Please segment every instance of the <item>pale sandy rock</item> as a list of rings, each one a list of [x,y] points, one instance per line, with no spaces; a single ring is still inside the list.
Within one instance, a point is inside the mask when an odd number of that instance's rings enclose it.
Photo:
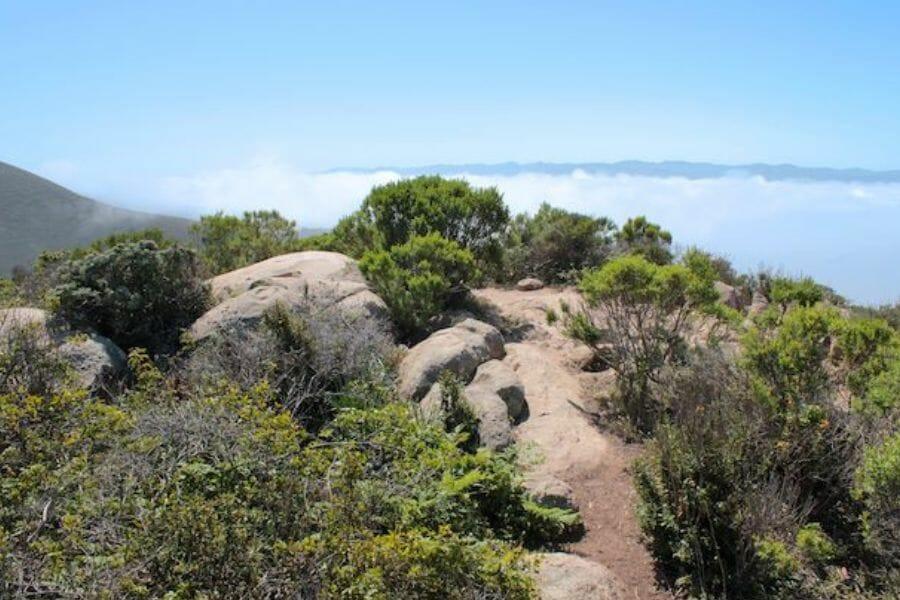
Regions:
[[[719,296],[720,302],[736,310],[740,310],[743,304],[740,293],[736,288],[721,281],[717,281],[713,284]]]
[[[400,393],[404,396],[418,401],[426,394],[444,371],[450,371],[465,383],[470,380],[478,366],[491,359],[501,358],[505,355],[502,334],[491,325],[472,319],[467,319],[452,327],[440,330],[408,350],[398,369]]]
[[[213,295],[220,302],[196,321],[189,332],[193,339],[199,341],[217,332],[237,328],[253,327],[260,321],[265,313],[276,305],[281,305],[290,310],[294,310],[311,305],[319,309],[337,307],[351,319],[365,319],[375,321],[381,329],[389,330],[391,326],[387,308],[383,300],[370,290],[355,262],[344,255],[328,252],[302,252],[275,257],[219,276],[210,280]]]
[[[533,291],[542,289],[544,287],[544,283],[540,279],[534,278],[526,278],[518,281],[515,287],[520,291]]]
[[[571,486],[553,475],[544,473],[530,475],[524,482],[525,487],[536,503],[544,506],[577,510],[578,508]]]
[[[512,429],[507,406],[500,396],[486,387],[478,386],[468,386],[462,394],[478,421],[478,433],[480,445],[495,450],[503,449],[512,443]]]
[[[606,567],[573,554],[559,553],[547,553],[540,556],[540,563],[537,579],[540,600],[626,600],[622,585]]]
[[[754,291],[752,297],[751,303],[748,310],[748,315],[753,316],[763,312],[769,305],[769,301],[763,294],[758,291]]]
[[[100,385],[109,378],[120,374],[126,367],[126,357],[124,352],[109,339],[92,332],[77,332],[63,322],[54,322],[45,310],[21,307],[0,310],[0,340],[16,329],[26,326],[35,327],[39,334],[45,337],[47,343],[56,347],[62,357],[73,369],[80,385],[89,388]]]
[[[366,282],[355,261],[343,254],[319,251],[309,251],[281,255],[212,278],[209,282],[213,297],[220,302],[226,299],[243,293],[267,280],[278,279],[300,280],[301,286],[304,281],[316,286],[320,282],[355,282],[365,286]]]
[[[498,395],[507,405],[509,418],[514,422],[518,422],[527,417],[528,409],[526,401],[524,387],[519,377],[515,371],[500,360],[489,360],[478,367],[470,385],[485,387]]]

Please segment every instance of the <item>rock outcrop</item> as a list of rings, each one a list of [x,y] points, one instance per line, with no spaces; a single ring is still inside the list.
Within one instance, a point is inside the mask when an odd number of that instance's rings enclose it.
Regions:
[[[259,322],[265,312],[278,303],[290,309],[310,304],[320,309],[336,307],[345,312],[348,317],[375,320],[381,328],[390,329],[390,321],[386,305],[368,286],[355,261],[339,253],[311,251],[282,255],[215,277],[209,281],[212,295],[219,303],[198,319],[189,331],[193,339],[200,340],[225,329],[250,327]]]
[[[126,367],[126,354],[109,339],[92,332],[76,332],[64,323],[54,322],[46,311],[33,308],[11,308],[0,310],[0,339],[3,339],[17,329],[23,327],[34,327],[37,333],[58,350],[59,354],[72,368],[81,386],[88,388],[99,386],[109,378],[120,374]]]
[[[736,310],[741,310],[743,307],[743,302],[740,292],[736,288],[721,281],[714,282],[714,286],[719,295],[719,299],[721,303]]]
[[[622,585],[606,567],[573,554],[559,553],[542,554],[537,579],[539,597],[543,600],[625,600],[625,594]]]
[[[478,367],[472,380],[467,389],[482,388],[496,395],[504,402],[509,419],[517,423],[527,418],[527,406],[524,387],[519,377],[514,370],[500,360],[489,360]]]
[[[409,349],[399,366],[399,391],[403,396],[419,401],[426,395],[444,371],[449,371],[466,383],[472,378],[479,365],[491,359],[501,359],[505,354],[502,335],[495,327],[473,319],[466,319],[453,326],[437,331],[423,341]]]
[[[455,325],[438,331],[409,350],[399,367],[399,389],[404,396],[419,401],[423,415],[429,418],[440,418],[442,391],[438,379],[443,372],[448,371],[454,374],[464,386],[462,397],[478,421],[477,431],[480,445],[493,449],[503,449],[512,443],[512,426],[527,417],[528,412],[524,389],[518,375],[500,360],[505,354],[503,339],[499,331],[492,326],[474,319],[464,319]]]
[[[768,300],[760,291],[754,291],[752,297],[751,303],[748,310],[748,315],[753,316],[759,314],[766,310],[770,304]]]

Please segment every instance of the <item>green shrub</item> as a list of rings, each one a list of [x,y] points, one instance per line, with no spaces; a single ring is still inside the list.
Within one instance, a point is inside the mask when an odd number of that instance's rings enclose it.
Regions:
[[[335,238],[356,252],[359,257],[366,250],[386,249],[405,244],[415,237],[437,234],[457,244],[471,253],[480,266],[487,267],[499,265],[502,250],[500,236],[509,221],[508,211],[497,188],[474,188],[465,180],[450,180],[437,176],[421,176],[374,187],[364,200],[358,212],[342,220],[335,229]]]
[[[230,271],[282,254],[294,251],[299,243],[299,234],[296,223],[283,217],[276,211],[253,211],[244,213],[242,217],[227,215],[220,212],[213,215],[201,217],[199,222],[190,227],[201,258],[209,273],[215,275]]]
[[[515,218],[506,242],[504,279],[515,280],[529,276],[539,277],[547,282],[559,282],[574,281],[583,269],[601,266],[612,252],[614,225],[608,218],[596,218],[556,208],[544,202],[534,216],[523,214]]]
[[[824,565],[834,560],[837,556],[837,549],[834,543],[822,529],[818,523],[808,523],[799,529],[796,536],[795,543],[799,551],[810,561],[818,565]]]
[[[743,340],[745,360],[748,366],[771,392],[773,398],[783,404],[796,406],[805,403],[822,403],[833,385],[826,368],[825,360],[829,352],[831,336],[837,326],[838,316],[834,309],[822,307],[801,307],[788,310],[779,324],[760,321],[746,333]]]
[[[854,495],[865,507],[865,525],[866,543],[888,574],[896,579],[900,571],[900,433],[895,433],[878,444],[866,449],[863,460],[855,476]]]
[[[835,562],[862,574],[874,566],[866,561],[860,547],[861,525],[859,506],[851,496],[854,469],[858,461],[858,436],[852,421],[832,407],[787,408],[760,396],[753,376],[715,352],[705,351],[693,357],[687,366],[668,370],[657,390],[667,415],[634,475],[640,500],[639,517],[653,553],[667,577],[694,597],[824,598],[825,567]],[[846,593],[848,585],[842,584],[834,597]],[[800,557],[817,569],[802,568]]]
[[[55,289],[59,314],[73,325],[93,328],[123,348],[144,347],[155,353],[165,353],[175,348],[182,330],[192,324],[207,308],[209,300],[208,288],[201,279],[199,262],[194,251],[179,247],[160,249],[152,240],[119,245],[68,264],[60,275],[60,283]]]
[[[900,359],[900,338],[887,322],[879,319],[865,318],[841,319],[836,326],[834,347],[836,360],[843,368],[848,387],[855,397],[860,398],[865,397],[872,381],[889,368],[892,362]]]
[[[782,277],[774,277],[769,283],[769,300],[780,305],[784,311],[791,305],[797,305],[803,307],[811,307],[825,298],[825,289],[811,278],[794,279]]]
[[[883,416],[895,413],[900,406],[900,356],[893,358],[884,370],[869,382],[865,396],[854,403],[854,408],[862,412],[879,416]]]
[[[20,297],[20,293],[17,285],[12,279],[0,278],[0,309],[10,307],[18,306],[22,304]]]
[[[658,265],[637,254],[612,260],[600,269],[586,272],[578,287],[590,306],[599,309],[605,320],[612,349],[606,356],[618,376],[618,400],[630,423],[641,432],[651,432],[659,416],[659,407],[654,404],[650,388],[665,365],[679,360],[685,345],[682,335],[692,314],[709,311],[717,302],[718,296],[708,269],[699,269],[699,260],[690,265]],[[581,317],[569,316],[569,330],[576,329],[578,338],[592,344],[600,340],[600,328],[595,325],[589,313],[582,313]]]
[[[361,270],[387,304],[394,321],[404,336],[411,336],[426,329],[431,318],[437,315],[454,301],[460,299],[467,290],[467,286],[478,278],[478,273],[472,253],[453,242],[434,233],[425,236],[415,237],[406,243],[383,250],[369,251],[364,255],[359,264]]]
[[[642,256],[647,260],[658,265],[671,263],[673,256],[671,251],[672,237],[671,233],[663,229],[657,224],[650,222],[643,216],[637,216],[626,221],[616,235],[616,239],[622,252]]]
[[[31,401],[27,428],[18,424],[19,400],[0,396],[0,484],[5,494],[0,513],[0,592],[3,597],[34,593],[47,597],[390,598],[533,598],[524,543],[539,543],[575,518],[570,512],[541,509],[530,502],[516,475],[514,458],[483,451],[468,453],[459,448],[457,436],[416,418],[411,407],[396,403],[373,410],[346,410],[316,436],[304,431],[288,414],[270,405],[264,386],[250,392],[185,393],[163,379],[146,358],[132,357],[139,379],[134,392],[109,405],[70,393]]]

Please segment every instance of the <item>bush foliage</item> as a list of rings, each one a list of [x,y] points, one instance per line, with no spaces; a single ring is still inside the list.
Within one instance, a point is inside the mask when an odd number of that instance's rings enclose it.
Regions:
[[[558,514],[532,505],[516,477],[512,457],[462,450],[456,435],[417,419],[410,408],[396,402],[377,409],[347,409],[316,436],[306,431],[286,412],[272,405],[264,383],[247,392],[232,388],[213,393],[175,389],[146,359],[135,353],[131,364],[140,377],[133,391],[109,405],[71,390],[43,397],[0,396],[0,481],[6,499],[0,512],[0,592],[5,595],[120,597],[174,597],[461,598],[531,598],[532,586],[521,544],[538,543],[554,530]],[[28,428],[14,416],[28,413]]]
[[[367,252],[359,263],[361,270],[387,304],[392,316],[402,335],[410,337],[429,329],[429,320],[461,298],[470,284],[477,280],[479,273],[472,253],[455,243],[436,234],[429,234],[392,247],[388,250],[376,250]]]
[[[594,318],[589,310],[570,316],[568,328],[570,333],[595,348],[604,341],[610,341],[611,352],[604,353],[604,358],[617,373],[618,399],[621,410],[635,428],[643,432],[650,432],[659,418],[660,407],[653,401],[651,386],[656,383],[663,367],[679,361],[685,349],[684,333],[690,317],[694,314],[712,312],[719,297],[713,286],[712,267],[698,256],[685,264],[659,265],[649,261],[640,255],[629,255],[612,260],[600,269],[588,271],[578,285],[590,308],[598,310],[602,316],[604,328],[594,323]]]
[[[60,276],[55,292],[59,316],[76,326],[92,328],[125,349],[144,347],[154,353],[169,352],[177,346],[180,333],[205,311],[209,302],[209,290],[200,277],[200,266],[196,253],[192,250],[180,247],[159,248],[152,240],[116,245],[109,249],[68,263]]]
[[[296,223],[283,217],[276,211],[250,211],[239,217],[219,213],[201,217],[199,221],[190,228],[203,263],[210,274],[215,275],[230,271],[282,254],[294,251],[299,245],[299,231]]]
[[[513,281],[525,277],[537,277],[549,283],[569,282],[574,281],[583,269],[601,266],[613,252],[615,225],[607,218],[596,218],[556,208],[544,203],[532,217],[524,213],[514,218],[506,243],[506,257],[503,277]]]

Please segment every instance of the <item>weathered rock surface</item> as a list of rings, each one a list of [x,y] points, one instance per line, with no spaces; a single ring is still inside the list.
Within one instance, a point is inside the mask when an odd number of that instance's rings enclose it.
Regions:
[[[55,346],[64,360],[72,367],[81,385],[88,388],[98,386],[109,378],[122,372],[126,366],[126,354],[109,339],[92,332],[75,332],[65,324],[52,322],[49,314],[44,310],[32,308],[13,308],[0,310],[0,340],[16,329],[25,326],[34,326],[39,334],[44,336],[48,344]]]
[[[213,278],[210,282],[213,297],[220,302],[198,319],[190,329],[191,336],[196,340],[201,340],[218,331],[235,328],[251,327],[258,323],[266,311],[278,304],[292,310],[308,304],[320,309],[337,307],[350,317],[375,321],[382,329],[390,329],[390,323],[387,308],[383,300],[370,290],[355,261],[339,253],[313,251],[282,255]]]
[[[589,561],[576,555],[563,553],[548,553],[541,555],[541,562],[537,576],[538,589],[540,600],[626,600],[622,586],[610,571],[601,564]]]
[[[719,296],[720,302],[736,310],[740,310],[743,306],[742,298],[740,293],[736,288],[721,281],[714,282],[714,286]]]
[[[491,360],[482,364],[478,367],[469,387],[483,387],[499,396],[506,405],[509,418],[516,423],[527,417],[527,406],[524,387],[519,377],[514,370],[500,360]]]
[[[467,319],[453,326],[436,332],[409,350],[399,366],[399,390],[402,395],[417,401],[422,399],[429,391],[443,371],[450,371],[465,383],[471,379],[479,365],[489,360],[502,358],[505,354],[502,335],[495,327],[473,319]]]
[[[545,473],[540,473],[529,476],[525,481],[524,485],[536,503],[544,506],[577,510],[578,508],[571,486],[553,475]]]
[[[751,303],[747,313],[751,316],[756,315],[764,311],[769,305],[769,301],[763,294],[758,291],[754,291],[752,297]]]
[[[212,296],[219,302],[239,295],[269,280],[300,280],[314,287],[324,282],[357,283],[365,286],[366,282],[353,259],[339,253],[316,251],[308,251],[277,256],[215,277],[209,280]]]
[[[544,283],[540,279],[534,278],[527,278],[517,281],[516,288],[521,291],[533,291],[541,289],[544,287]]]
[[[512,442],[512,428],[507,405],[499,395],[486,387],[480,386],[468,386],[462,394],[478,421],[478,433],[480,445],[490,449],[497,450],[505,448]]]

